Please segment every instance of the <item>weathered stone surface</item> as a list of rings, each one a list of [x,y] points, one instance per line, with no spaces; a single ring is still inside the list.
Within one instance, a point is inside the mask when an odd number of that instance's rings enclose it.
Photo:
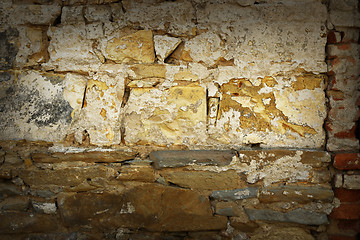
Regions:
[[[172,2],[164,1],[151,1],[135,0],[137,1],[130,0],[121,1],[125,10],[124,19],[129,25],[141,26],[143,28],[148,29],[167,30],[170,34],[181,35],[187,34],[192,35],[195,24],[193,20],[195,16],[195,10],[192,5],[189,1]],[[144,14],[145,11],[148,14]]]
[[[92,23],[86,24],[85,28],[86,30],[86,35],[87,39],[98,39],[103,37],[104,33],[103,24],[100,22],[96,22]],[[102,54],[98,49],[94,49],[94,52],[101,62],[101,63],[105,63],[105,59]]]
[[[19,31],[14,28],[10,28],[6,29],[2,29],[0,33],[0,57],[0,70],[4,70],[11,69],[14,65],[16,57],[18,51],[18,47],[16,43],[16,41],[19,35]]]
[[[225,171],[221,172],[205,171],[198,171],[170,169],[157,172],[167,181],[181,187],[200,190],[211,190],[216,189],[220,190],[231,189],[242,188],[246,187],[246,183],[236,171],[232,170]]]
[[[203,144],[206,139],[206,93],[203,87],[196,85],[189,85],[185,86],[175,86],[168,89],[161,90],[158,88],[135,88],[131,89],[130,96],[128,101],[124,109],[125,143],[130,145],[137,144],[172,145],[198,145]]]
[[[128,73],[130,79],[134,80],[143,79],[161,78],[165,79],[167,70],[166,69],[166,65],[162,64],[138,64],[130,66]]]
[[[246,215],[245,211],[241,213],[241,216],[237,217],[231,217],[229,218],[230,222],[230,225],[237,230],[244,232],[252,232],[260,226],[254,222],[250,221],[249,220],[248,216]]]
[[[167,36],[165,35],[155,35],[154,38],[154,43],[156,55],[158,59],[160,62],[164,62],[167,57],[174,51],[181,42],[181,39],[176,38]]]
[[[324,145],[325,134],[322,127],[326,114],[324,87],[324,75],[308,75],[304,74],[293,77],[291,81],[292,87],[285,87],[287,80],[281,77],[270,77],[258,78],[254,80],[235,77],[238,75],[235,71],[233,76],[225,73],[225,76],[231,80],[221,85],[220,92],[219,110],[217,117],[216,126],[210,129],[211,138],[224,144],[238,145],[245,144],[257,144],[282,147],[307,147],[318,148]]]
[[[57,219],[55,216],[47,215],[37,214],[22,212],[5,212],[0,214],[1,219],[0,224],[0,231],[2,234],[13,233],[35,233],[52,232],[58,229]]]
[[[261,240],[264,239],[275,240],[286,239],[307,240],[314,240],[315,238],[310,234],[308,230],[297,227],[289,227],[275,226],[265,225],[267,226],[263,226],[260,230],[260,228],[252,234],[251,235],[251,239]]]
[[[80,111],[83,105],[84,99],[84,95],[85,93],[88,80],[85,76],[79,74],[67,73],[64,80],[65,88],[63,92],[63,95],[64,99],[68,101],[70,105],[74,110],[71,114],[72,118],[76,118]]]
[[[198,164],[196,165],[201,165],[224,166],[230,164],[231,160],[235,156],[235,152],[230,150],[203,150],[181,151],[168,151],[155,151],[150,153],[150,158],[154,163],[155,168],[159,169],[173,167],[180,167],[184,166]]]
[[[249,209],[245,208],[245,210],[248,215],[250,220],[264,220],[271,221],[290,222],[303,224],[310,225],[319,225],[328,223],[327,214],[318,213],[306,210],[299,208],[289,212],[284,213],[266,209]]]
[[[249,187],[248,188],[240,189],[229,190],[217,191],[212,192],[210,196],[211,198],[219,200],[232,201],[250,198],[253,198],[257,197],[258,189],[259,188]]]
[[[282,150],[261,150],[239,151],[240,171],[246,171],[247,178],[247,182],[254,183],[262,179],[263,179],[265,186],[276,182],[284,181],[288,182],[307,181],[311,181],[312,166],[322,164],[330,161],[330,155],[325,152],[293,150]],[[314,154],[311,158],[308,156],[314,153]],[[329,172],[325,168],[323,172]],[[246,163],[246,165],[242,164]]]
[[[115,179],[116,170],[114,169],[105,167],[100,165],[94,166],[73,167],[69,168],[60,166],[56,169],[51,170],[47,169],[43,170],[40,170],[35,167],[16,171],[16,174],[28,185],[35,189],[40,188],[46,186],[61,186],[59,187],[75,186],[92,179],[93,178]]]
[[[20,74],[16,82],[2,82],[1,88],[6,89],[6,95],[1,96],[0,106],[2,113],[0,117],[0,126],[1,138],[5,140],[15,139],[42,140],[54,142],[60,141],[64,138],[71,121],[71,115],[72,109],[68,102],[64,100],[62,94],[65,87],[63,81],[64,76],[60,74],[50,74],[33,71],[27,71]]]
[[[337,27],[360,27],[360,15],[356,8],[351,9],[353,10],[347,11],[331,10],[330,13],[330,19],[331,23]]]
[[[35,212],[49,214],[55,214],[57,210],[56,203],[54,202],[44,202],[33,200],[31,202],[32,207],[34,208]]]
[[[245,212],[242,206],[239,206],[237,203],[233,201],[228,201],[230,202],[217,202],[214,204],[215,210],[215,214],[224,216],[233,217],[244,217],[244,215],[246,216]]]
[[[109,40],[108,40],[104,54],[107,59],[113,60],[117,63],[152,63],[155,61],[155,57],[153,37],[152,31],[148,30],[142,30],[124,37],[119,38],[115,37]]]
[[[262,202],[277,202],[283,201],[288,202],[292,202],[294,201],[299,203],[303,203],[311,201],[315,201],[319,200],[323,202],[332,202],[334,196],[333,189],[316,186],[297,186],[281,186],[277,187],[265,188],[259,191],[259,200]]]
[[[47,61],[48,55],[46,47],[47,47],[46,37],[44,28],[38,27],[23,27],[17,27],[19,34],[19,38],[18,40],[20,44],[18,52],[16,58],[16,65],[21,67],[26,66],[32,66],[37,65],[43,63]]]
[[[226,55],[226,49],[222,43],[220,36],[215,33],[208,32],[199,35],[189,41],[185,42],[182,59],[190,61],[203,62],[207,65],[211,66],[215,64],[218,59]]]
[[[344,175],[344,182],[343,184],[344,188],[351,189],[360,189],[360,176],[359,174],[353,175],[346,175],[348,174]]]
[[[89,22],[93,22],[98,21],[105,22],[110,20],[112,12],[111,11],[111,7],[108,5],[101,5],[99,6],[86,6],[84,15],[85,19]]]
[[[287,71],[284,69],[294,69],[298,67],[302,67],[309,71],[326,72],[326,65],[324,61],[325,54],[324,47],[326,43],[326,29],[324,26],[326,19],[326,6],[317,1],[299,2],[288,1],[280,6],[276,4],[255,4],[250,7],[245,8],[237,3],[228,3],[218,2],[214,3],[208,2],[204,3],[204,7],[197,9],[197,28],[219,33],[222,39],[227,39],[221,42],[228,54],[223,57],[227,59],[234,58],[234,63],[242,69],[240,76],[252,78],[263,77],[278,71]],[[211,41],[202,43],[216,49],[219,45],[215,42]],[[189,52],[196,52],[199,47],[195,45]],[[284,20],[288,23],[286,25],[282,24]],[[305,10],[308,14],[302,14]]]
[[[4,200],[0,202],[0,209],[3,211],[25,211],[28,209],[29,205],[29,198],[25,196],[17,196],[13,197],[8,197],[4,199]]]
[[[149,165],[137,164],[134,164],[130,165],[125,165],[121,167],[118,171],[120,172],[116,179],[122,181],[132,181],[151,182],[155,182],[155,180],[154,169]]]
[[[84,23],[79,23],[72,25],[64,25],[57,27],[50,27],[47,33],[51,40],[49,44],[48,50],[50,58],[49,62],[42,64],[43,67],[50,70],[53,69],[60,71],[86,71],[97,70],[101,64],[101,62],[93,51],[92,42],[87,39],[87,35],[86,28]]]
[[[209,200],[205,197],[198,194],[192,191],[177,188],[167,187],[160,185],[152,184],[140,186],[130,189],[122,193],[109,193],[105,192],[101,194],[90,193],[68,194],[60,196],[58,200],[60,211],[65,221],[66,225],[70,226],[77,225],[86,225],[90,224],[94,227],[107,228],[117,228],[121,227],[142,228],[153,231],[186,231],[215,230],[224,229],[228,220],[224,217],[216,217],[212,216]]]
[[[59,163],[68,161],[71,162],[77,161],[81,161],[89,163],[97,163],[108,162],[106,163],[115,162],[120,162],[133,159],[135,158],[136,153],[132,152],[121,151],[102,149],[94,149],[95,151],[88,150],[82,149],[77,149],[73,149],[74,152],[64,152],[42,153],[32,153],[32,160],[36,163]],[[74,151],[79,150],[79,153]]]
[[[9,15],[8,19],[8,23],[15,24],[24,24],[45,25],[49,25],[54,23],[56,19],[61,13],[61,7],[59,3],[55,3],[53,4],[12,4],[12,8],[7,8],[7,12]]]
[[[87,82],[84,102],[81,110],[77,117],[72,124],[71,130],[75,135],[76,142],[82,143],[84,130],[89,134],[91,144],[98,145],[108,145],[119,144],[121,140],[120,125],[120,112],[124,94],[125,87],[124,85],[126,69],[124,66],[120,67],[114,64],[101,66],[98,72],[91,77]]]
[[[75,24],[80,22],[84,22],[83,9],[85,8],[82,6],[64,6],[62,9],[61,19],[61,23],[66,24]]]
[[[5,159],[4,163],[11,165],[19,165],[23,163],[23,161],[18,154],[19,153],[13,152],[7,152],[5,156],[4,157],[4,161]]]

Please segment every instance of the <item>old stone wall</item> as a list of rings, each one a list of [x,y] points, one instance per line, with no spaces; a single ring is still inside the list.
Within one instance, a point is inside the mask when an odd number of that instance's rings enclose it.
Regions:
[[[359,91],[360,85],[359,76],[360,72],[359,57],[359,31],[360,23],[358,19],[358,15],[359,3],[355,1],[346,1],[339,3],[336,1],[331,1],[329,5],[329,13],[330,23],[329,27],[327,51],[328,55],[328,69],[329,83],[326,92],[329,99],[329,111],[326,126],[328,136],[327,145],[327,150],[332,152],[333,156],[333,167],[335,168],[333,184],[335,196],[338,200],[338,204],[331,214],[331,226],[329,230],[332,239],[359,239],[360,225],[360,175],[359,171],[360,167],[359,140],[359,116],[360,96]]]
[[[0,5],[0,239],[282,239],[355,239],[359,230],[360,207],[359,138],[359,4],[357,0],[326,1],[314,0],[230,0],[226,1],[214,0],[3,0]]]

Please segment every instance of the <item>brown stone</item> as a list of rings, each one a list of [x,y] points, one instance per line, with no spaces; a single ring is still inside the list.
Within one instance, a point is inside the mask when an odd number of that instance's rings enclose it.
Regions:
[[[165,178],[166,181],[177,185],[186,188],[202,190],[222,190],[231,189],[242,188],[246,187],[246,184],[241,178],[234,170],[230,170],[221,172],[201,171],[194,171],[178,169],[171,169],[167,170],[159,171],[160,175]]]
[[[59,209],[64,220],[67,226],[82,225],[92,225],[92,227],[107,228],[131,227],[132,228],[144,228],[151,231],[188,231],[215,230],[226,229],[227,217],[213,216],[208,198],[192,191],[155,184],[146,184],[131,188],[122,193],[107,192],[99,193],[62,194],[58,199]]]
[[[4,199],[4,201],[0,202],[0,209],[3,210],[25,211],[26,211],[29,206],[29,198],[25,196],[17,196],[13,197],[9,197]]]
[[[36,187],[49,185],[64,186],[75,186],[87,180],[87,179],[98,178],[98,177],[108,179],[115,178],[115,174],[116,170],[99,165],[95,165],[97,166],[79,167],[63,168],[51,170],[47,169],[43,170],[40,170],[34,167],[22,170],[18,170],[16,173],[26,184],[32,187]]]
[[[152,31],[148,30],[142,30],[121,38],[114,38],[108,41],[106,48],[107,58],[116,62],[117,63],[153,63],[155,60],[155,55]]]
[[[268,227],[260,228],[251,235],[251,239],[261,240],[265,239],[272,240],[286,239],[307,240],[314,240],[314,237],[305,229],[300,228],[296,227],[284,227],[278,226],[280,227],[272,226],[274,227],[269,226]]]
[[[116,178],[117,180],[126,181],[134,181],[151,182],[155,182],[154,170],[153,169],[150,165],[124,165],[118,170],[120,173]]]
[[[253,232],[260,226],[256,223],[251,221],[250,222],[246,214],[244,215],[246,216],[236,217],[230,217],[230,225],[237,230],[244,232]]]
[[[301,186],[295,185],[293,186],[284,186],[265,188],[259,191],[259,200],[262,202],[290,202],[294,201],[300,203],[304,203],[313,201],[332,202],[334,194],[331,188],[328,188],[316,186]]]
[[[0,214],[0,233],[4,234],[9,233],[35,233],[52,232],[57,230],[58,228],[57,220],[56,216],[41,214],[36,214],[24,212],[4,212]]]
[[[112,162],[120,162],[133,159],[135,158],[136,153],[132,152],[118,151],[86,151],[88,152],[74,153],[57,152],[51,153],[32,153],[32,160],[36,163],[53,163],[69,161],[81,161],[91,163],[98,162],[96,163],[103,162],[109,163]]]

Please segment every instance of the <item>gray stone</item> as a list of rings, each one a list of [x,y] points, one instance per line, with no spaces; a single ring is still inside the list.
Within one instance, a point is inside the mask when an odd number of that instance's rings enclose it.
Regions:
[[[52,141],[60,141],[65,137],[67,128],[70,124],[71,120],[72,107],[69,104],[63,97],[64,84],[61,80],[65,77],[60,74],[51,74],[34,71],[28,71],[20,74],[18,79],[15,84],[6,84],[1,86],[0,91],[4,93],[0,95],[0,138],[4,140],[16,140],[20,139]]]
[[[39,213],[52,214],[56,213],[57,209],[55,202],[41,202],[33,200],[31,203],[35,211]]]
[[[235,213],[232,207],[229,207],[221,209],[216,209],[216,212],[214,212],[218,215],[227,216],[235,216]]]
[[[196,164],[199,165],[224,166],[229,164],[235,155],[234,151],[228,150],[200,150],[178,151],[173,151],[170,150],[166,151],[156,151],[150,153],[150,159],[154,161],[154,165],[156,169],[159,169],[173,167],[179,167]]]
[[[299,208],[285,214],[288,221],[302,224],[311,225],[319,225],[328,223],[327,215],[323,213],[319,213],[306,210]]]
[[[16,44],[15,40],[18,38],[19,34],[17,30],[13,28],[9,28],[5,30],[0,32],[0,70],[4,70],[11,69],[14,65],[14,64],[18,50],[17,44]],[[1,82],[6,79],[8,78],[6,73],[1,73]]]
[[[245,199],[249,198],[253,198],[257,196],[258,189],[257,188],[249,187],[250,188],[238,189],[230,190],[216,191],[212,192],[212,193],[210,196],[211,198],[219,200],[224,200],[229,201]]]
[[[6,198],[17,195],[21,194],[21,191],[15,185],[11,183],[7,183],[3,182],[4,183],[0,183],[0,199],[1,201]]]
[[[12,78],[13,80],[13,74],[12,74],[8,72],[0,72],[0,82],[6,82],[11,80]],[[1,38],[0,40],[1,42]]]
[[[319,225],[328,223],[327,215],[325,214],[315,212],[306,210],[299,208],[289,212],[284,213],[271,210],[267,209],[246,209],[245,207],[245,211],[249,217],[250,220],[260,220],[271,221],[290,222],[308,225]]]
[[[68,24],[82,22],[84,21],[83,12],[83,6],[64,6],[62,9],[61,19],[61,23],[66,24]]]
[[[8,21],[11,21],[12,24],[24,24],[29,23],[27,24],[42,25],[48,25],[53,24],[61,12],[61,8],[60,4],[45,5],[35,4],[14,4],[12,8],[8,9],[9,17]]]

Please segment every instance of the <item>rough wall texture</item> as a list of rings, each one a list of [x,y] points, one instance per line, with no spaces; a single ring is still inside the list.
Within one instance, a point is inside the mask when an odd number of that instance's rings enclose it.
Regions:
[[[288,239],[339,239],[356,236],[359,222],[359,97],[359,3],[355,0],[328,1],[312,0],[221,1],[185,0],[174,1],[156,0],[5,0],[0,3],[0,143],[0,233],[2,238],[57,239]],[[345,232],[341,228],[353,224]]]
[[[329,99],[329,111],[326,126],[328,137],[327,146],[327,150],[333,152],[333,166],[335,169],[333,182],[335,196],[338,200],[339,204],[334,209],[331,215],[331,224],[329,231],[332,239],[355,239],[359,238],[360,227],[360,172],[359,135],[360,137],[359,116],[360,96],[359,91],[360,87],[359,46],[360,41],[359,34],[360,23],[359,18],[359,2],[353,1],[330,1],[329,6],[329,14],[330,22],[329,27],[327,51],[328,55],[328,70],[329,82],[326,93]]]

